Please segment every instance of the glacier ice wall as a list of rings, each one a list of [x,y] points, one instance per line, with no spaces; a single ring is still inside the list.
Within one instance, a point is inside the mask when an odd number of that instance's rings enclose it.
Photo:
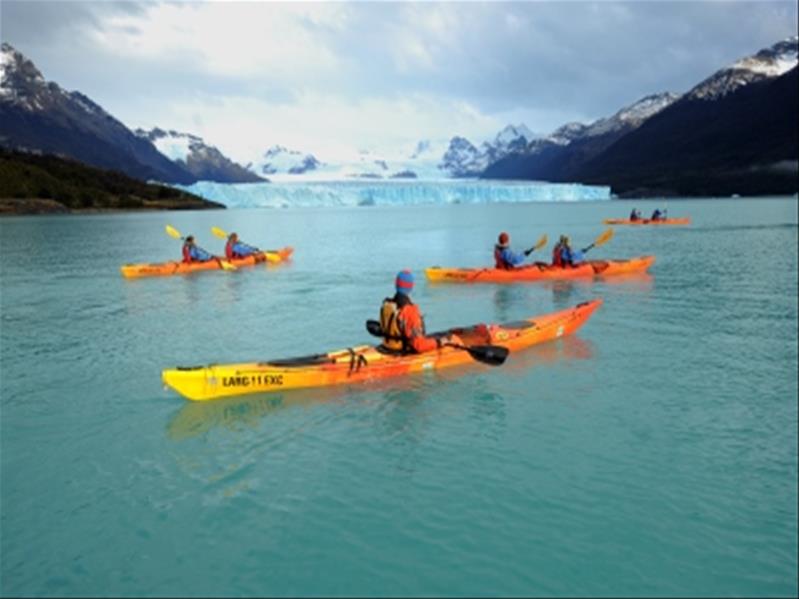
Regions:
[[[478,203],[514,203],[548,201],[558,202],[607,200],[611,198],[610,188],[605,186],[589,186],[578,184],[556,184],[532,182],[506,182],[467,180],[446,180],[442,181],[389,181],[374,182],[370,181],[227,184],[204,181],[180,188],[208,199],[222,203],[231,208],[269,207],[273,208],[432,204]]]

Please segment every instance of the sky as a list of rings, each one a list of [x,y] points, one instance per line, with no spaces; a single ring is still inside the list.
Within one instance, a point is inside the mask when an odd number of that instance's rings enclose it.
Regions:
[[[0,37],[32,60],[46,77],[67,89],[81,91],[131,128],[156,126],[197,134],[243,164],[277,144],[329,158],[368,150],[388,156],[406,154],[422,139],[445,145],[452,136],[460,134],[476,144],[492,137],[507,124],[524,124],[542,136],[570,121],[588,122],[607,116],[649,94],[667,91],[683,93],[715,71],[797,33],[797,4],[793,1],[674,1],[438,2],[306,2],[208,1],[156,2],[1,0],[0,5]]]

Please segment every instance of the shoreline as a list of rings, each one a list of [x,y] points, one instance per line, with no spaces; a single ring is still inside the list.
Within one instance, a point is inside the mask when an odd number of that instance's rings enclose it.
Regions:
[[[70,208],[61,203],[51,199],[41,198],[26,198],[22,199],[14,198],[0,198],[0,217],[31,216],[104,214],[150,212],[169,212],[193,210],[226,210],[227,207],[219,203],[206,200],[207,203],[175,204],[168,202],[150,202],[144,200],[145,204],[139,207],[121,207],[117,206],[107,207]]]

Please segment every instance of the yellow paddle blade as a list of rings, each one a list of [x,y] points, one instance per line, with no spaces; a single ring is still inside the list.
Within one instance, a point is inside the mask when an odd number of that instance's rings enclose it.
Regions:
[[[277,263],[282,261],[282,259],[279,254],[275,252],[270,252],[268,251],[264,253],[267,261],[267,263]]]
[[[533,249],[536,250],[540,249],[546,245],[548,241],[548,237],[545,233],[538,241],[534,246]]]
[[[229,271],[233,271],[237,270],[237,267],[231,263],[225,260],[220,260],[219,263],[223,270]]]
[[[225,231],[217,227],[211,227],[212,234],[221,239],[225,239],[229,236],[228,235]]]
[[[166,225],[166,233],[172,237],[176,239],[180,239],[183,237],[182,236],[178,230],[177,230],[173,227],[169,225]]]
[[[597,247],[604,244],[612,238],[614,234],[614,229],[610,228],[600,235],[594,243],[594,246]]]

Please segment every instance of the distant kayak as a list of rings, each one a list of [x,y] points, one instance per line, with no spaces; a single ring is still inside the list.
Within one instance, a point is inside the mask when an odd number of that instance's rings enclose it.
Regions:
[[[199,401],[254,393],[279,392],[292,389],[374,381],[434,369],[441,369],[474,361],[468,351],[448,346],[420,354],[399,355],[388,353],[371,345],[360,345],[336,351],[299,358],[247,363],[173,368],[162,372],[162,382],[188,399]],[[435,335],[457,334],[468,348],[495,344],[512,352],[573,333],[582,326],[603,301],[596,299],[561,311],[501,325],[480,324],[466,328],[455,328]]]
[[[538,263],[508,270],[492,268],[450,268],[432,267],[425,270],[426,275],[431,282],[472,283],[506,283],[560,279],[571,279],[601,277],[645,272],[655,261],[655,256],[643,256],[625,260],[591,260],[574,267],[557,267]]]
[[[691,223],[690,217],[683,217],[679,218],[671,218],[654,220],[648,219],[631,220],[629,219],[604,219],[602,224],[617,225],[687,225]]]
[[[245,267],[268,262],[277,263],[289,259],[294,249],[290,247],[286,247],[279,250],[258,252],[243,258],[228,260],[217,258],[204,262],[195,262],[187,263],[180,261],[172,261],[160,263],[125,264],[121,268],[122,275],[127,278],[134,278],[154,276],[165,276],[186,274],[199,271],[223,269],[223,263],[231,264],[236,267]]]

